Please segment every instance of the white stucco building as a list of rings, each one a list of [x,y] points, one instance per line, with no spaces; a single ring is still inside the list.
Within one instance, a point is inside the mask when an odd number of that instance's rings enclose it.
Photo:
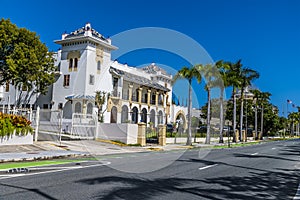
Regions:
[[[185,120],[186,116],[186,108],[182,108],[172,105],[172,88],[171,84],[172,76],[166,73],[166,71],[153,64],[143,68],[139,68],[131,67],[126,64],[119,63],[111,60],[111,52],[118,49],[109,38],[106,38],[92,28],[89,22],[85,26],[68,34],[63,34],[61,39],[53,41],[61,46],[60,50],[55,53],[55,64],[57,67],[56,78],[56,82],[50,87],[47,95],[37,95],[31,99],[27,106],[36,108],[38,106],[44,109],[50,109],[54,110],[63,109],[63,118],[70,119],[73,113],[96,114],[97,110],[95,103],[95,91],[104,91],[110,95],[103,107],[104,113],[104,122],[109,123],[123,123],[152,122],[154,125],[175,122],[179,116]],[[18,91],[15,91],[14,87],[8,85],[3,88],[3,99],[2,104],[5,106],[13,106],[17,98]]]

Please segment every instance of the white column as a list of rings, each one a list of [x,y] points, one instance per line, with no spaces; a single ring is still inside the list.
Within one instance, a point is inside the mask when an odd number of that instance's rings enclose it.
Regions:
[[[36,120],[35,135],[35,142],[37,142],[38,136],[39,123],[40,119],[40,108],[38,105],[36,112],[36,119],[34,120]]]

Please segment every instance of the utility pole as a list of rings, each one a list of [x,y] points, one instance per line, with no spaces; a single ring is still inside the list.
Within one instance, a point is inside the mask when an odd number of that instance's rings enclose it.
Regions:
[[[264,110],[263,105],[261,107],[261,138],[263,138],[263,116],[264,112],[263,114]],[[260,138],[259,137],[259,139],[260,139]]]
[[[258,127],[257,118],[257,104],[255,101],[255,138],[254,139],[258,138],[258,128],[257,125]]]

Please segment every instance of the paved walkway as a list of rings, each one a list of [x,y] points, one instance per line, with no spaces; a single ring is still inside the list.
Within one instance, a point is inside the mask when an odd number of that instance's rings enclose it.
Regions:
[[[166,146],[152,145],[151,144],[145,147],[127,146],[123,146],[112,144],[111,143],[92,140],[74,140],[72,141],[64,141],[60,144],[57,142],[47,141],[43,141],[35,142],[31,145],[8,145],[0,146],[0,162],[21,161],[30,160],[45,159],[65,157],[95,155],[93,156],[113,154],[127,153],[157,151],[166,151],[187,149],[192,148],[183,144],[167,144]],[[213,143],[209,145],[199,143],[195,143],[193,147],[207,147],[217,145],[221,144]]]

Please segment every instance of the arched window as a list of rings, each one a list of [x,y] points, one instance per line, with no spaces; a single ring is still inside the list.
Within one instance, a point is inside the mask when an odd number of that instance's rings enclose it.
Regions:
[[[111,116],[110,123],[117,123],[117,109],[114,105],[111,110]]]
[[[78,58],[75,58],[74,61],[74,71],[77,71],[78,63]]]
[[[97,63],[97,73],[99,74],[101,70],[101,62],[99,60]]]
[[[155,127],[156,127],[155,120],[155,111],[153,108],[150,112],[150,122],[152,122],[154,126]]]
[[[138,108],[136,107],[135,106],[132,110],[132,123],[137,124],[138,122]]]
[[[81,113],[81,103],[79,102],[78,101],[75,105],[75,113]]]
[[[69,71],[72,71],[73,63],[73,59],[71,57],[69,60]]]
[[[147,109],[145,108],[142,109],[141,118],[141,122],[147,123]]]
[[[87,114],[92,114],[93,110],[93,104],[92,103],[88,103],[87,106]]]
[[[126,123],[128,120],[128,107],[125,105],[123,105],[122,108],[121,119],[121,123]]]
[[[156,100],[156,96],[154,92],[153,92],[151,96],[151,104],[154,105],[157,103],[155,102]]]

